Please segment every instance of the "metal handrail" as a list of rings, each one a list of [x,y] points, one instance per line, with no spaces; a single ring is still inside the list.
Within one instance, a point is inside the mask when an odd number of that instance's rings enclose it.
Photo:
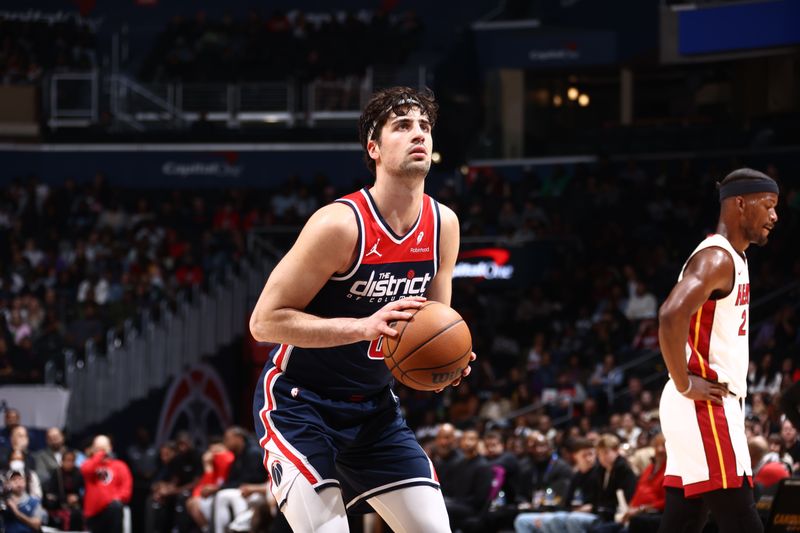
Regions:
[[[108,418],[134,401],[167,384],[169,379],[233,341],[241,333],[246,320],[247,297],[260,292],[264,271],[269,269],[272,262],[270,255],[259,246],[254,248],[248,260],[244,261],[237,276],[230,267],[220,281],[204,292],[196,288],[191,291],[191,296],[180,295],[175,311],[170,311],[166,302],[160,305],[158,321],[144,312],[138,329],[130,319],[124,325],[124,340],[119,342],[113,333],[105,355],[99,353],[93,341],[87,341],[84,361],[75,360],[73,354],[65,353],[65,384],[72,394],[68,411],[68,426],[77,433]],[[52,365],[45,373],[52,378],[56,374]]]
[[[50,124],[54,127],[80,126],[85,127],[97,122],[101,99],[98,88],[101,81],[108,92],[109,108],[114,119],[138,131],[144,131],[147,123],[170,124],[179,128],[196,121],[223,122],[233,129],[246,122],[277,123],[292,127],[299,121],[311,126],[320,121],[356,120],[373,89],[388,80],[395,84],[416,85],[421,87],[426,84],[428,72],[423,65],[413,67],[392,67],[379,73],[382,81],[376,84],[374,69],[370,66],[362,76],[351,76],[336,80],[318,80],[302,85],[298,81],[289,79],[281,82],[239,83],[172,83],[157,85],[147,84],[115,71],[101,78],[98,69],[88,73],[58,73],[50,76],[49,91]],[[59,81],[84,80],[91,82],[91,109],[59,109]],[[326,91],[334,95],[326,99],[338,102],[334,107],[321,105]],[[306,102],[297,102],[297,94],[305,94]],[[142,105],[137,106],[132,97],[139,97]]]
[[[98,121],[99,113],[99,74],[96,69],[86,72],[60,72],[51,74],[42,85],[47,89],[43,91],[45,108],[49,111],[48,125],[55,129],[62,127],[86,127]],[[88,106],[66,107],[59,103],[59,86],[61,82],[71,82],[87,82],[89,86],[89,97]]]

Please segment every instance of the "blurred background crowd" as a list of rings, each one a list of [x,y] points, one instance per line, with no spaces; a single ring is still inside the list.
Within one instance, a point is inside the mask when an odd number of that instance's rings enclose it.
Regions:
[[[0,433],[1,516],[4,530],[166,532],[289,531],[267,489],[268,477],[250,425],[252,388],[271,346],[252,342],[245,321],[270,269],[314,210],[371,182],[355,143],[359,108],[373,90],[389,85],[431,86],[441,107],[426,192],[455,211],[461,223],[462,268],[505,256],[478,275],[466,268],[454,279],[453,304],[470,326],[478,359],[468,380],[438,395],[395,387],[407,420],[435,464],[455,532],[656,531],[663,504],[664,447],[659,425],[659,396],[667,376],[658,345],[658,312],[692,248],[716,227],[715,184],[733,169],[752,165],[780,183],[779,221],[766,247],[748,249],[752,293],[746,426],[759,510],[766,521],[781,479],[800,476],[800,280],[800,256],[795,245],[800,224],[799,31],[763,32],[744,44],[723,23],[731,6],[776,27],[796,16],[794,3],[781,0],[707,2],[614,0],[613,8],[585,1],[479,1],[458,6],[409,0],[280,3],[261,11],[239,0],[186,7],[148,0],[108,8],[101,3],[10,0],[0,14],[0,403],[6,424]],[[351,518],[352,531],[388,531],[375,517]],[[50,390],[69,393],[68,407],[43,400]]]
[[[645,479],[656,493],[658,469],[636,482],[654,458],[663,478],[663,441],[659,438],[658,401],[666,377],[657,347],[657,311],[698,234],[712,231],[717,209],[709,204],[716,167],[699,170],[685,161],[658,167],[662,175],[652,176],[633,162],[556,171],[546,180],[531,172],[512,184],[497,169],[477,168],[459,195],[447,181],[433,194],[460,214],[464,237],[491,235],[513,247],[535,240],[559,243],[542,278],[522,289],[481,290],[478,280],[456,279],[453,304],[470,324],[479,358],[469,380],[440,396],[396,387],[408,420],[435,460],[456,528],[512,528],[517,514],[574,505],[569,483],[579,471],[579,455],[615,453],[609,465],[625,465],[622,487],[629,500]],[[6,383],[41,382],[47,360],[63,365],[63,349],[81,350],[90,337],[101,346],[108,330],[122,336],[121,324],[189,286],[209,284],[223,266],[245,254],[249,232],[301,224],[314,210],[342,193],[319,174],[312,185],[292,177],[274,189],[245,195],[235,190],[224,194],[184,191],[136,191],[116,189],[101,175],[49,188],[32,176],[13,183],[3,197],[2,258],[3,379]],[[800,442],[793,424],[782,419],[781,396],[799,377],[800,328],[796,318],[797,286],[754,314],[746,421],[755,465],[765,459],[780,464],[787,477],[800,466]],[[175,502],[178,493],[190,494],[203,470],[200,451],[195,451],[194,466],[176,474],[168,464],[197,445],[188,433],[156,445],[143,428],[121,456],[132,470],[133,523],[147,531],[170,530],[177,507],[179,528],[197,527],[190,504]],[[800,266],[790,247],[800,220],[796,191],[789,187],[781,197],[781,226],[767,247],[752,251],[754,294],[769,294],[791,283]],[[45,497],[55,475],[46,468],[65,464],[44,459],[65,450],[63,434],[55,427],[38,439],[42,452],[15,444],[14,434],[26,428],[8,430],[5,468],[18,456],[39,476],[32,493]],[[223,486],[240,490],[246,499],[267,480],[255,446],[249,478],[237,478]],[[57,483],[75,483],[74,493],[82,497],[80,467],[87,453],[81,445]],[[52,520],[81,520],[79,500],[55,504],[42,500]],[[580,500],[605,520],[613,522],[616,506],[615,488],[602,501]],[[643,503],[648,513],[663,509],[663,491]],[[708,194],[686,195],[686,182],[701,183]],[[229,449],[207,434],[209,449]],[[279,245],[292,240],[292,231],[272,239]],[[517,518],[517,530],[526,531],[524,518]],[[780,180],[776,166],[769,172]]]

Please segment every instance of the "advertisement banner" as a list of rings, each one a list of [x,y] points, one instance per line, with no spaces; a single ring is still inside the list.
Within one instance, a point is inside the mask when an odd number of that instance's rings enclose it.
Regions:
[[[364,165],[360,145],[332,149],[304,149],[298,145],[285,146],[265,145],[263,149],[239,149],[222,145],[213,148],[171,149],[167,146],[142,147],[141,151],[134,146],[116,150],[100,146],[88,147],[77,145],[73,147],[56,145],[44,146],[40,149],[0,150],[0,165],[4,170],[0,180],[0,185],[5,185],[13,179],[36,175],[45,183],[60,184],[67,178],[73,178],[80,182],[89,180],[98,172],[104,173],[112,185],[131,188],[227,188],[231,187],[272,188],[294,174],[308,180],[318,173],[324,173],[332,183],[348,186],[356,179],[372,179]]]
[[[5,409],[13,408],[19,411],[20,418],[24,425],[33,428],[46,429],[52,427],[65,428],[70,391],[61,387],[50,385],[9,385],[0,387],[0,405]]]
[[[776,0],[701,7],[679,12],[679,53],[685,55],[691,55],[795,45],[800,42],[800,3],[796,0]],[[754,28],[768,28],[768,31],[748,31]]]
[[[454,280],[467,279],[480,284],[481,288],[490,289],[524,288],[541,280],[553,261],[556,241],[531,241],[513,245],[492,243],[488,244],[463,244],[456,263],[453,275]]]
[[[599,30],[571,30],[555,31],[532,28],[511,28],[505,29],[475,31],[477,54],[482,68],[548,68],[577,66],[614,64],[617,60],[617,37],[614,32]]]

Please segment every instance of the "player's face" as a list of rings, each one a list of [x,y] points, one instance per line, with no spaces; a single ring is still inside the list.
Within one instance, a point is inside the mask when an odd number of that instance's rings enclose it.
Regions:
[[[762,246],[767,243],[769,235],[778,219],[776,208],[778,201],[778,195],[774,193],[762,193],[750,195],[745,199],[745,209],[744,209],[746,229],[746,236],[751,243]]]
[[[406,115],[398,116],[392,113],[382,129],[380,143],[374,147],[379,157],[379,163],[390,175],[409,176],[425,176],[430,169],[432,149],[432,138],[431,125],[426,115],[422,114],[418,108],[412,108]]]

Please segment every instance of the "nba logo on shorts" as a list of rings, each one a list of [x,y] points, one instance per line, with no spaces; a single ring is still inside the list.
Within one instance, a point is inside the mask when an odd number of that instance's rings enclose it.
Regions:
[[[280,485],[282,477],[283,471],[282,465],[277,461],[272,465],[271,472],[272,480],[275,486]]]

